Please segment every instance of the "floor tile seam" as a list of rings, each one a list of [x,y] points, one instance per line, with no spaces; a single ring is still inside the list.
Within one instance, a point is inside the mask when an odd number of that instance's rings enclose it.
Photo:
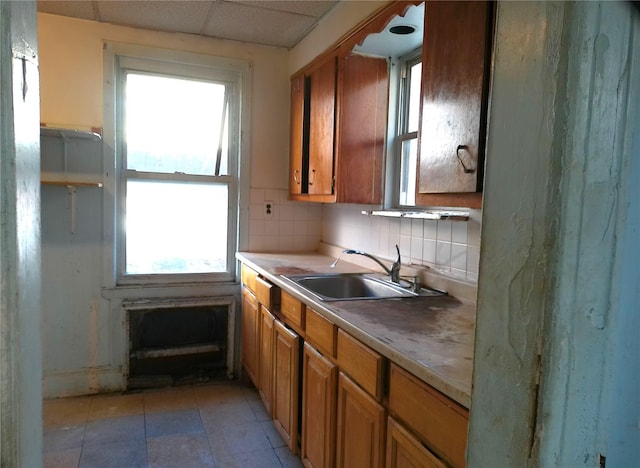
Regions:
[[[279,462],[281,467],[284,466],[282,462],[278,456],[274,448],[270,447],[270,448],[257,449],[245,451],[237,452],[238,453],[232,452],[231,455],[234,459],[239,456],[250,456],[254,454],[266,452],[273,452],[273,454]],[[222,456],[221,460],[223,461],[228,460]],[[285,448],[289,448],[285,446]],[[214,457],[215,459],[215,454]]]
[[[209,433],[202,417],[200,408],[198,408],[198,416],[202,425],[207,446],[211,454],[212,459],[214,463],[214,467],[219,465],[218,460],[215,453],[214,448],[212,445],[212,434]]]
[[[188,394],[188,401],[186,406],[182,406],[176,407],[170,406],[166,408],[160,407],[155,409],[149,406],[146,396],[151,395],[155,393],[147,393],[143,394],[143,398],[144,408],[145,413],[154,413],[166,411],[170,411],[192,409],[198,409],[199,405],[196,397],[193,391],[193,387],[185,390],[180,390],[180,391]],[[162,393],[159,392],[155,394]]]

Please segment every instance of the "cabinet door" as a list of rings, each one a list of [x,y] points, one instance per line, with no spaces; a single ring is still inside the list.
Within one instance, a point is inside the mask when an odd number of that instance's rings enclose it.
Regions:
[[[267,308],[262,305],[260,307],[261,312],[260,317],[260,342],[258,387],[259,393],[264,404],[268,414],[271,414],[271,402],[273,398],[273,355],[274,333],[274,317]]]
[[[388,94],[389,84],[388,65],[386,59],[349,54],[340,60],[338,74],[338,132],[336,136],[336,158],[337,162],[336,179],[336,193],[338,202],[347,203],[378,204],[382,202],[382,184],[388,109]]]
[[[305,342],[303,360],[303,390],[301,458],[306,467],[327,468],[335,466],[335,433],[336,411],[337,367],[306,343]]]
[[[444,2],[432,1],[426,3],[423,51],[423,104],[421,116],[417,204],[422,204],[420,194],[473,192],[480,191],[482,182],[482,158],[486,108],[484,98],[487,89],[485,77],[489,24],[489,2],[479,1]]]
[[[308,195],[333,195],[334,145],[335,117],[336,83],[336,57],[331,57],[310,73],[306,80],[309,98],[309,138],[308,157],[309,161],[308,178]]]
[[[241,347],[242,353],[242,364],[248,376],[255,385],[258,386],[258,371],[259,321],[259,305],[256,299],[250,291],[245,288],[242,295],[243,299],[242,304],[242,343]]]
[[[468,421],[468,410],[464,408],[395,364],[390,365],[388,409],[391,415],[406,427],[434,453],[441,459],[446,461],[448,466],[460,468],[466,466],[465,453],[467,443]]]
[[[305,190],[307,181],[306,174],[303,175],[303,170],[307,171],[303,166],[303,154],[304,140],[303,136],[304,120],[305,79],[303,74],[292,77],[291,86],[291,113],[290,117],[291,121],[290,126],[291,133],[290,138],[290,162],[289,185],[289,193],[299,195],[303,193],[303,180],[304,178]]]
[[[274,330],[274,397],[272,401],[274,424],[277,429],[293,453],[297,453],[298,433],[299,352],[299,335],[288,329],[281,321],[275,321]]]
[[[385,409],[344,374],[340,372],[338,386],[337,444],[336,466],[345,468],[356,467],[382,467],[384,463],[385,436]]]
[[[404,428],[389,416],[388,421],[387,450],[387,455],[386,468],[445,468],[446,465],[442,462]]]

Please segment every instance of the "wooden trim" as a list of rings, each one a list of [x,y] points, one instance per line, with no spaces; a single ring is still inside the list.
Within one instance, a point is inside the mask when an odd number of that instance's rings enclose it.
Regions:
[[[416,193],[416,206],[445,207],[482,208],[482,192],[471,192],[469,193],[436,193],[426,194]]]
[[[331,55],[341,56],[350,53],[354,46],[362,42],[368,34],[380,32],[389,22],[396,15],[404,16],[408,8],[424,2],[417,0],[396,0],[388,3],[375,11],[340,38],[331,46],[315,58],[308,64],[293,74],[293,77],[301,73],[306,73],[315,67],[317,63],[321,62]]]

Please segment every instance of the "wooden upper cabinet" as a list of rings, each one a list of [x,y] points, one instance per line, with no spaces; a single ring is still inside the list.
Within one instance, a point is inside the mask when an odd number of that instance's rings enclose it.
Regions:
[[[336,174],[337,190],[337,201],[345,203],[377,204],[382,203],[382,185],[384,168],[385,138],[387,125],[389,77],[387,59],[350,54],[341,58],[338,71],[338,123],[336,152],[337,166]]]
[[[443,203],[447,198],[435,198],[430,194],[456,193],[449,200],[460,199],[462,206],[470,206],[469,201],[476,200],[471,207],[479,207],[481,202],[480,196],[463,195],[481,191],[483,175],[484,141],[486,130],[486,99],[488,78],[487,74],[492,18],[489,2],[481,1],[428,1],[425,10],[423,53],[423,103],[421,115],[417,200],[417,205],[456,205],[456,203]]]
[[[289,194],[302,194],[303,172],[303,140],[305,79],[303,75],[297,75],[291,79],[291,118],[290,152]],[[305,184],[306,182],[306,173],[305,175]]]
[[[292,199],[325,202],[334,202],[334,163],[335,141],[337,60],[335,56],[330,56],[293,76],[291,80],[291,126],[290,149],[289,192]]]
[[[334,145],[335,121],[336,79],[336,57],[330,57],[307,76],[305,86],[309,87],[308,95],[309,99],[308,107],[309,115],[309,145],[308,194],[313,195],[333,195]]]

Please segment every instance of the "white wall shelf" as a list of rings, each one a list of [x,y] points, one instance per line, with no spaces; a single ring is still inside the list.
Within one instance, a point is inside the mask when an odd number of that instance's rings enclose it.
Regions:
[[[66,186],[85,187],[95,187],[99,188],[103,187],[103,182],[101,176],[81,175],[72,175],[63,173],[41,172],[41,184]]]
[[[102,138],[100,134],[93,132],[70,129],[47,127],[41,126],[40,131],[40,135],[42,136],[59,137],[67,139],[72,138],[85,139],[89,139],[95,141],[100,141]]]

